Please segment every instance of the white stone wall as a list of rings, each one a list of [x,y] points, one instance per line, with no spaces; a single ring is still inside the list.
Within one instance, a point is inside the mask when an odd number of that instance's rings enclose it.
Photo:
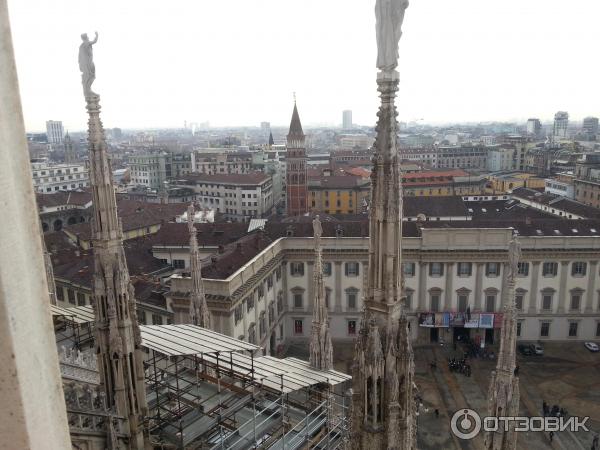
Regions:
[[[516,288],[523,297],[523,308],[520,314],[522,340],[587,340],[596,338],[597,324],[600,319],[600,287],[599,274],[600,237],[566,237],[522,237],[523,262],[528,263],[528,273],[517,278]],[[405,289],[411,296],[409,312],[413,337],[418,335],[417,313],[431,311],[431,291],[436,289],[440,296],[439,311],[458,311],[458,294],[467,295],[471,312],[486,311],[486,295],[495,296],[495,312],[502,312],[504,267],[507,258],[506,247],[511,230],[504,229],[424,229],[422,238],[403,238],[404,262],[415,262],[415,275],[405,277]],[[268,318],[268,303],[272,300],[277,302],[277,292],[281,290],[284,296],[285,312],[269,330],[276,332],[277,344],[281,343],[279,324],[283,326],[283,337],[290,342],[304,342],[309,338],[312,315],[312,269],[313,265],[312,238],[281,238],[227,280],[205,280],[205,288],[209,294],[213,290],[227,296],[244,286],[255,296],[255,307],[249,313],[244,305],[243,321],[234,324],[234,308],[250,294],[246,294],[232,306],[230,320],[230,335],[247,339],[249,326],[256,323],[257,343],[268,346],[269,331],[261,339],[258,332],[260,314],[264,311]],[[358,329],[362,308],[362,291],[367,260],[368,238],[323,238],[324,262],[331,263],[331,276],[324,276],[325,287],[328,292],[331,335],[337,341],[354,339],[349,333],[348,322],[354,320]],[[282,277],[279,282],[274,280],[274,289],[270,292],[265,288],[266,301],[258,301],[256,290],[260,281],[252,279],[264,266],[278,256],[282,261],[271,268],[271,274],[280,266]],[[558,262],[557,276],[542,276],[543,261]],[[571,272],[574,261],[587,262],[586,275],[574,277]],[[348,262],[359,262],[359,277],[347,276],[343,266]],[[439,277],[429,275],[429,265],[436,262],[444,263],[444,274]],[[542,292],[553,292],[552,310],[542,310]],[[458,262],[471,262],[471,275],[460,276],[457,272]],[[348,308],[347,291],[356,288],[357,302],[355,310]],[[500,263],[498,276],[487,276],[486,263]],[[291,263],[304,263],[304,273],[300,276],[291,275]],[[549,337],[540,337],[540,323],[551,320]],[[572,294],[580,295],[579,310],[570,310]],[[578,321],[577,336],[568,336],[570,321]],[[303,300],[302,307],[294,307],[294,295],[301,292]],[[295,332],[295,320],[303,320],[302,334]],[[268,276],[266,272],[260,276],[263,281]]]

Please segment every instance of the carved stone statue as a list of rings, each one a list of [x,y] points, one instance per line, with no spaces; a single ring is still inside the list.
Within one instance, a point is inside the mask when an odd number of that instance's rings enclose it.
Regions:
[[[376,17],[376,33],[378,53],[377,60],[377,68],[383,71],[392,71],[398,66],[398,46],[400,38],[402,34],[401,27],[403,22],[405,11],[409,4],[409,0],[377,0],[375,9]]]
[[[315,218],[312,222],[313,226],[313,231],[314,237],[317,242],[319,242],[323,232],[321,224],[319,217],[317,214]]]
[[[509,267],[508,278],[514,280],[517,274],[518,268],[518,264],[522,256],[521,245],[518,239],[516,234],[513,234],[512,238],[509,243],[508,249],[509,255]]]
[[[79,56],[78,58],[80,71],[82,72],[82,83],[85,97],[96,96],[96,94],[91,90],[91,86],[95,79],[95,66],[93,60],[93,51],[92,46],[98,41],[98,34],[96,31],[94,40],[90,41],[86,33],[81,34],[82,42],[79,48]]]

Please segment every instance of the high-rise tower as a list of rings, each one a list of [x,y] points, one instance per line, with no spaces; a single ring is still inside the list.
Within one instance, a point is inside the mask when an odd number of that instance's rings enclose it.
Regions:
[[[521,248],[516,236],[512,237],[509,246],[509,260],[507,282],[507,291],[504,305],[500,344],[496,370],[492,372],[488,395],[488,417],[513,416],[518,416],[520,395],[518,374],[516,368],[517,314],[515,296],[515,279],[521,254]],[[497,432],[487,432],[484,441],[484,449],[489,450],[512,450],[516,449],[517,434],[512,427],[507,430],[499,426]]]
[[[288,216],[304,215],[307,211],[307,200],[308,195],[307,182],[305,138],[299,116],[296,103],[295,102],[287,140],[286,173],[287,212]]]
[[[206,328],[211,328],[210,314],[207,304],[202,280],[201,269],[201,262],[197,239],[197,231],[194,225],[195,209],[193,203],[188,207],[187,213],[188,227],[190,234],[190,264],[192,287],[190,298],[190,323]]]
[[[370,211],[369,216],[370,238],[367,282],[364,291],[364,309],[359,336],[356,341],[353,377],[351,447],[357,449],[383,449],[412,450],[416,448],[416,407],[414,397],[414,361],[407,318],[403,309],[403,282],[401,278],[402,190],[397,139],[397,114],[394,102],[399,82],[399,75],[397,71],[397,49],[404,12],[408,5],[407,1],[390,2],[378,0],[376,8],[377,22],[378,61],[377,66],[380,70],[377,80],[381,101],[378,117],[374,147]]]
[[[329,322],[325,294],[326,296],[323,278],[323,267],[321,242],[322,230],[321,223],[318,216],[313,221],[315,259],[313,284],[314,282],[314,290],[313,313],[310,344],[310,365],[319,370],[331,370],[333,365],[333,357],[331,337],[329,331]]]
[[[107,407],[116,415],[124,419],[123,428],[116,431],[128,435],[128,448],[135,450],[144,449],[144,437],[142,421],[147,409],[144,381],[143,359],[140,330],[137,321],[133,287],[130,280],[122,242],[123,237],[122,226],[118,215],[110,161],[108,157],[104,131],[100,117],[99,95],[91,91],[91,85],[95,77],[95,70],[92,57],[92,46],[95,41],[90,42],[84,34],[79,53],[79,60],[88,112],[88,138],[90,173],[90,182],[92,189],[93,217],[92,222],[92,238],[94,254],[93,301],[95,316],[95,337],[101,381],[106,394]]]
[[[64,138],[64,159],[65,163],[69,164],[73,162],[75,158],[74,159],[73,143],[68,132],[67,132]]]

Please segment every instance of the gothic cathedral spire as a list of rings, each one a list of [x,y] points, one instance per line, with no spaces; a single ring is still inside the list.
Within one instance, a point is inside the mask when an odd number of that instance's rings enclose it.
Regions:
[[[323,267],[321,242],[322,230],[321,223],[318,216],[313,221],[315,258],[314,271],[314,291],[313,314],[310,344],[310,365],[319,370],[331,370],[333,365],[333,354],[331,338],[329,331],[329,325],[328,312],[325,295],[326,295],[323,278]]]
[[[501,332],[500,346],[497,363],[496,370],[492,372],[488,394],[488,417],[513,416],[518,416],[520,395],[518,374],[516,368],[517,314],[515,296],[515,278],[518,268],[518,263],[521,257],[521,248],[517,236],[514,234],[509,244],[509,264],[504,266],[507,273],[507,291],[505,299]],[[497,432],[486,432],[483,447],[487,450],[512,450],[516,449],[517,434],[513,428],[506,430],[500,426]]]
[[[83,72],[84,92],[89,117],[88,124],[88,138],[90,173],[93,206],[92,237],[94,254],[93,303],[95,315],[95,334],[101,380],[106,396],[107,405],[115,415],[123,418],[123,427],[116,432],[128,436],[128,448],[135,450],[144,450],[143,418],[147,410],[144,381],[143,358],[140,332],[137,320],[133,287],[130,280],[124,252],[122,227],[118,216],[112,172],[100,114],[99,96],[91,91],[91,83],[95,77],[92,58],[91,43],[85,34],[85,38],[80,48],[80,68]]]
[[[369,260],[366,285],[364,289],[364,309],[360,332],[356,342],[353,378],[351,446],[356,449],[412,450],[416,448],[416,406],[414,398],[414,362],[408,323],[403,307],[403,282],[401,278],[402,200],[401,176],[398,155],[396,109],[394,102],[399,82],[399,73],[392,68],[380,67],[377,80],[381,101],[376,128],[376,139],[374,145],[371,197],[369,216],[370,228]],[[399,42],[392,35],[387,43],[389,52]],[[401,23],[396,23],[394,29],[399,30]]]
[[[193,203],[188,207],[187,213],[188,227],[190,235],[190,261],[192,288],[190,299],[190,323],[206,328],[211,328],[210,315],[205,296],[201,272],[201,262],[197,239],[197,231],[194,225],[195,209]]]

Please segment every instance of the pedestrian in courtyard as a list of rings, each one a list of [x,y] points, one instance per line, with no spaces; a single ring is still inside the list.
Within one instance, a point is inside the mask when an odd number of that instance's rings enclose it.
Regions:
[[[436,408],[434,411],[436,418],[439,418],[439,409]]]
[[[592,444],[592,448],[595,450],[597,450],[599,443],[600,438],[598,434],[599,433],[596,433],[593,439]]]
[[[551,444],[552,443],[554,434],[553,430],[552,432],[551,430],[549,434],[550,440]]]
[[[544,399],[543,404],[543,413],[544,417],[546,417],[548,409],[548,406]]]

